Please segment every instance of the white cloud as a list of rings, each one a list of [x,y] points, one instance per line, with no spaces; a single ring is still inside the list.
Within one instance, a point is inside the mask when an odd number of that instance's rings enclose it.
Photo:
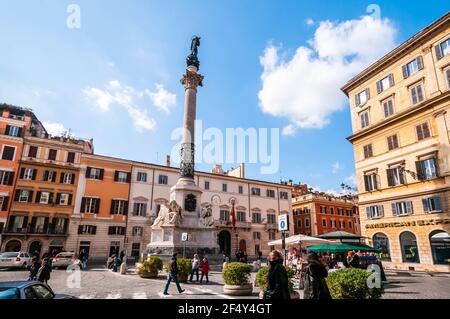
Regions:
[[[262,80],[262,88],[258,95],[261,108],[263,112],[274,116],[288,119],[291,123],[282,130],[287,135],[291,135],[299,128],[322,128],[329,124],[330,117],[334,112],[342,110],[346,106],[347,99],[340,89],[349,79],[392,49],[395,45],[396,30],[390,20],[386,19],[382,20],[368,16],[364,16],[359,19],[345,21],[340,23],[325,21],[321,22],[308,46],[300,46],[290,60],[281,58],[279,53],[280,49],[269,44],[264,53],[260,58],[260,62],[263,67]]]
[[[313,23],[315,23],[313,19],[309,18],[305,20],[306,25],[311,26],[315,24]]]
[[[334,162],[336,163],[332,164],[332,173],[335,174],[342,169],[342,168],[339,162]]]
[[[68,131],[64,126],[64,125],[60,123],[44,122],[43,121],[43,125],[49,134],[55,136],[59,136]]]
[[[156,92],[153,92],[147,89],[145,92],[149,97],[155,107],[162,111],[167,112],[165,113],[170,113],[170,109],[175,106],[176,102],[176,94],[170,92],[166,90],[162,84],[156,84]]]
[[[140,100],[143,96],[143,92],[137,91],[133,87],[125,85],[116,80],[110,80],[104,89],[94,88],[89,88],[84,91],[85,96],[90,100],[92,100],[97,107],[104,112],[109,111],[113,104],[123,107],[128,113],[132,120],[137,131],[141,132],[145,130],[154,130],[156,126],[156,123],[154,119],[150,117],[146,109],[142,109],[136,105],[136,100]]]
[[[349,176],[344,179],[345,182],[349,184],[349,186],[354,186],[352,187],[356,186],[356,177],[354,173],[353,175]]]

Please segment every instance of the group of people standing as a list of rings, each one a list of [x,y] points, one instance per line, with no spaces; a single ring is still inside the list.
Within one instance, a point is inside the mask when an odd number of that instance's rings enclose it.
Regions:
[[[37,280],[43,283],[47,284],[50,279],[50,274],[52,270],[52,268],[48,257],[43,258],[41,263],[39,257],[35,256],[33,257],[32,258],[31,265],[26,266],[28,271],[29,271],[29,275],[28,280]]]
[[[206,279],[206,283],[209,283],[209,274],[210,268],[208,260],[205,256],[200,260],[198,254],[194,254],[192,261],[192,268],[188,282],[192,283],[194,274],[196,275],[196,280],[197,284],[198,282],[202,283],[204,278]],[[201,277],[199,282],[199,273],[201,270]]]

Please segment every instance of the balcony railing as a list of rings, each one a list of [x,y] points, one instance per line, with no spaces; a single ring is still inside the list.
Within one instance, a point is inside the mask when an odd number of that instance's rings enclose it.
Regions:
[[[214,222],[214,226],[219,227],[233,227],[231,221],[225,220],[217,220],[215,221]],[[251,224],[250,222],[242,221],[237,221],[235,225],[236,228],[251,228]]]
[[[265,230],[276,230],[278,228],[277,224],[272,223],[268,223],[266,224],[265,225]]]
[[[9,227],[4,230],[4,234],[29,235],[68,235],[68,233],[67,229],[61,228],[60,227],[54,228],[48,228],[46,229],[41,227],[32,229],[30,228],[13,228]]]

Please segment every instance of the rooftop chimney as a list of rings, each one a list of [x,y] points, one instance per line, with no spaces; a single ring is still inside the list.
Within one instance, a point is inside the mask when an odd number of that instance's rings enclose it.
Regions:
[[[167,167],[171,167],[171,159],[170,155],[167,155],[166,158],[166,165]]]

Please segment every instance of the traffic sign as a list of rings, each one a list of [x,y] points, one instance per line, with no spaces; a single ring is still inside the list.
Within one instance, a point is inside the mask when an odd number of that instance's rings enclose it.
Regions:
[[[181,241],[185,242],[188,241],[188,233],[182,233],[181,240]]]
[[[281,231],[289,231],[289,222],[288,215],[286,214],[282,214],[284,215],[280,215],[278,219],[278,230]]]

